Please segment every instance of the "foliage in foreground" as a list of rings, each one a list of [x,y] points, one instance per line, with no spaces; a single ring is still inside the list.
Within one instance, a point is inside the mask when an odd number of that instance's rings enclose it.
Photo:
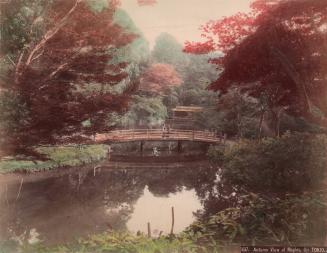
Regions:
[[[106,145],[87,145],[79,146],[65,146],[43,147],[39,147],[35,149],[42,154],[46,155],[50,159],[45,161],[33,161],[25,159],[19,159],[19,157],[14,157],[10,159],[0,161],[0,173],[5,173],[17,171],[31,171],[48,170],[61,167],[68,166],[76,166],[94,162],[104,159],[107,155],[107,149],[108,149]]]
[[[327,139],[325,135],[316,135],[304,133],[287,133],[279,138],[267,138],[257,141],[243,140],[236,144],[226,149],[218,148],[211,148],[209,151],[209,158],[222,166],[222,177],[232,184],[241,186],[251,191],[258,192],[262,192],[268,195],[272,193],[300,192],[311,190],[317,188],[321,185],[327,163],[326,153],[327,151]]]
[[[84,253],[88,252],[97,253],[171,253],[187,253],[204,252],[202,253],[210,252],[210,253],[218,252],[218,247],[216,248],[211,247],[210,250],[208,248],[195,244],[194,240],[183,234],[176,237],[174,236],[162,236],[158,238],[149,238],[143,235],[134,236],[128,233],[119,233],[114,232],[110,233],[106,233],[93,235],[86,239],[80,239],[74,244],[66,245],[62,245],[54,247],[45,247],[40,244],[36,245],[22,245],[18,247],[22,253]],[[15,246],[11,245],[11,250],[16,250]],[[8,245],[6,253],[10,253],[15,251],[9,251]]]
[[[304,243],[307,241],[323,238],[326,232],[324,219],[326,210],[326,204],[322,202],[322,195],[319,194],[298,196],[294,195],[287,195],[284,199],[278,198],[270,198],[266,196],[251,193],[240,197],[239,205],[225,209],[203,221],[198,221],[194,223],[188,228],[188,232],[196,233],[201,235],[201,239],[204,244],[214,241],[225,243],[225,241],[246,243],[254,245],[271,243],[269,244],[291,245],[295,243]]]
[[[226,240],[259,244],[267,243],[282,244],[303,243],[314,239],[321,240],[326,234],[326,205],[323,201],[326,193],[323,183],[325,171],[327,164],[326,156],[327,146],[325,135],[315,135],[304,133],[287,133],[279,138],[268,138],[257,141],[244,140],[227,148],[221,147],[214,147],[209,150],[209,157],[213,162],[221,167],[221,173],[222,183],[233,185],[235,192],[235,203],[226,209],[217,209],[213,216],[204,212],[200,215],[199,222],[194,224],[190,227],[191,231],[205,234],[204,238],[211,236],[218,240]]]

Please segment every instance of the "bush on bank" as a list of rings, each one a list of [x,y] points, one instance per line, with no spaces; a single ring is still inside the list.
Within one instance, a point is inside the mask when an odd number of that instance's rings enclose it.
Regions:
[[[212,237],[216,240],[246,242],[250,244],[279,244],[290,245],[295,243],[318,242],[323,243],[326,235],[326,205],[325,201],[326,191],[324,184],[325,172],[327,164],[327,159],[326,155],[327,147],[326,135],[316,135],[304,133],[287,133],[279,138],[267,138],[260,140],[243,140],[229,147],[211,147],[208,153],[210,160],[221,168],[221,174],[222,182],[230,184],[237,188],[238,196],[238,204],[223,210],[217,210],[216,214],[210,217],[201,217],[199,221],[190,226],[189,230],[195,233],[207,234],[206,238]]]
[[[222,177],[230,183],[234,184],[255,192],[262,192],[268,195],[270,194],[300,192],[320,188],[327,164],[327,139],[326,135],[316,135],[304,133],[287,133],[279,138],[266,138],[258,141],[250,140],[243,140],[225,149],[218,147],[212,147],[209,151],[209,158],[214,162],[220,165],[222,169]]]
[[[188,233],[201,234],[202,244],[210,244],[213,240],[223,245],[227,242],[232,242],[255,245],[300,245],[311,244],[318,241],[323,242],[326,235],[326,221],[325,223],[326,204],[322,200],[322,196],[318,194],[297,196],[293,195],[289,195],[284,198],[271,198],[264,196],[251,193],[240,197],[240,204],[236,207],[231,207],[223,210],[212,216],[207,219],[199,220],[191,225],[188,229]]]

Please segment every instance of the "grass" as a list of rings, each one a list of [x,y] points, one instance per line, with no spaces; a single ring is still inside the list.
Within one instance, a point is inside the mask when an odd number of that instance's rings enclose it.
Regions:
[[[67,146],[37,147],[36,150],[41,153],[46,155],[50,159],[46,161],[34,161],[26,159],[19,159],[16,157],[11,157],[4,159],[0,161],[0,173],[7,173],[21,171],[34,171],[49,170],[61,167],[70,166],[76,166],[94,162],[104,159],[107,155],[107,149],[108,149],[106,145],[85,145],[79,146]]]

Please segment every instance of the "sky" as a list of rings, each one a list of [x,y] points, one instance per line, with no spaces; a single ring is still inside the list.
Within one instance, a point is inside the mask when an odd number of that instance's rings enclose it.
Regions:
[[[249,11],[249,7],[251,0],[157,0],[157,4],[150,6],[139,6],[136,0],[121,0],[122,4],[121,7],[128,13],[135,23],[138,28],[142,31],[149,42],[151,47],[153,46],[156,38],[160,33],[165,32],[169,33],[175,37],[182,45],[186,40],[193,41],[199,41],[201,40],[199,28],[200,26],[210,20],[216,20],[224,16],[228,16],[240,12],[245,12]]]

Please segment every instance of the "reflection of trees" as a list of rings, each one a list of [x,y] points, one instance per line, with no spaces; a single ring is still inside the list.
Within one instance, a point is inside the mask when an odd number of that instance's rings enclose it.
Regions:
[[[135,203],[141,196],[146,185],[149,191],[156,196],[167,196],[171,193],[175,193],[185,189],[195,189],[198,196],[204,206],[203,216],[216,212],[229,205],[232,199],[229,195],[230,189],[226,190],[217,180],[218,169],[212,168],[205,163],[195,168],[161,169],[156,168],[150,169],[117,169],[113,170],[105,169],[96,172],[95,177],[93,170],[82,170],[65,175],[37,180],[25,180],[20,199],[16,202],[16,186],[9,190],[8,201],[15,204],[10,210],[6,209],[8,216],[5,222],[4,215],[0,216],[0,227],[5,228],[9,226],[6,221],[10,220],[10,224],[17,235],[34,228],[50,241],[67,241],[80,236],[85,236],[91,233],[98,233],[109,229],[120,230],[126,230],[126,222],[130,219]],[[1,210],[7,207],[2,203]],[[19,185],[19,178],[15,184]]]
[[[11,226],[16,234],[21,234],[26,230],[34,228],[42,235],[50,239],[64,241],[69,240],[77,236],[84,236],[90,233],[101,232],[110,229],[126,229],[126,223],[130,216],[133,210],[133,205],[143,192],[145,185],[140,174],[130,171],[119,170],[115,171],[103,171],[94,177],[93,170],[88,171],[81,171],[58,177],[53,177],[24,183],[21,197],[16,203],[15,198],[16,191],[14,186],[8,196],[9,202],[14,204],[10,206],[10,211],[3,203],[1,208],[7,213],[6,219],[4,215],[0,215],[0,227],[5,228]],[[6,221],[10,220],[10,224]],[[19,184],[18,179],[16,184]]]
[[[220,180],[220,170],[217,168],[205,163],[196,168],[169,169],[161,170],[156,170],[156,173],[146,173],[145,175],[148,177],[147,182],[149,189],[155,196],[166,196],[170,193],[175,193],[182,190],[185,186],[186,189],[194,189],[203,206],[203,210],[197,212],[197,216],[205,218],[222,210],[228,207],[233,207],[238,204],[237,194],[238,190],[234,187],[225,183]]]

